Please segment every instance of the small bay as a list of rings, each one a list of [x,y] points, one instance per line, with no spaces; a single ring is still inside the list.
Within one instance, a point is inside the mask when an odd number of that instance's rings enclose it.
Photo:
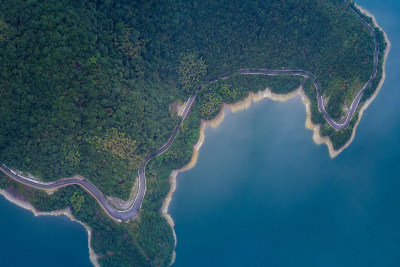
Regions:
[[[398,74],[400,59],[400,28],[398,16],[400,12],[400,1],[361,0],[356,2],[375,15],[379,24],[386,32],[393,46],[386,65],[386,80],[377,98],[364,113],[353,143],[335,159],[330,159],[326,146],[319,146],[313,143],[311,131],[304,127],[306,112],[299,96],[284,103],[273,102],[269,100],[254,104],[250,109],[233,114],[229,113],[217,129],[207,128],[205,142],[200,150],[197,165],[192,169],[178,175],[177,180],[178,184],[170,208],[178,240],[175,266],[398,266],[400,261],[400,211],[398,207],[400,202],[400,114],[398,110],[400,78]]]
[[[87,235],[85,228],[77,222],[73,222],[65,216],[41,216],[35,217],[32,212],[18,207],[1,196],[0,199],[0,207],[1,221],[0,219],[1,239],[0,246],[1,266],[9,267],[38,266],[43,267],[92,266],[89,259]]]

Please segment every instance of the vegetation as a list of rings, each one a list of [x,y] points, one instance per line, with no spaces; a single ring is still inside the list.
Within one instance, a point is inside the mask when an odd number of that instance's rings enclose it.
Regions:
[[[135,180],[138,168],[145,157],[167,141],[178,119],[170,114],[168,108],[172,102],[184,100],[205,81],[212,77],[242,68],[293,69],[307,70],[317,76],[328,104],[327,111],[336,119],[344,115],[343,106],[349,102],[371,75],[374,46],[372,37],[349,8],[349,3],[337,0],[209,1],[158,1],[98,0],[77,1],[69,0],[16,0],[0,2],[0,158],[0,162],[48,181],[79,174],[88,179],[105,194],[127,199]],[[315,89],[308,78],[283,76],[241,76],[234,72],[230,78],[202,86],[191,114],[181,127],[178,136],[167,152],[151,161],[146,168],[146,194],[139,217],[131,223],[117,223],[109,218],[90,195],[77,186],[64,188],[51,195],[15,183],[1,175],[0,187],[21,195],[40,210],[45,211],[70,207],[75,217],[93,228],[93,247],[103,266],[164,266],[170,263],[174,242],[172,232],[159,210],[169,189],[168,177],[172,169],[180,168],[189,161],[198,138],[201,119],[212,119],[224,103],[233,103],[246,97],[249,91],[257,92],[269,86],[275,93],[287,93],[302,85],[311,102],[312,120],[321,124],[321,133],[330,137],[336,149],[341,147],[350,137],[356,116],[345,130],[336,131],[327,125],[318,110]],[[377,76],[364,95],[363,102],[374,92],[382,74],[381,64]],[[380,65],[385,45],[382,33],[377,30],[380,42]]]
[[[179,71],[179,80],[181,84],[183,89],[189,92],[193,92],[199,86],[202,81],[202,79],[206,73],[206,66],[204,60],[200,59],[196,60],[193,54],[189,54],[185,55],[182,55],[180,59],[179,68],[178,73]]]
[[[85,200],[83,195],[79,195],[78,191],[75,191],[70,200],[70,202],[72,206],[73,210],[75,213],[79,212]]]
[[[8,40],[9,34],[9,27],[7,23],[6,23],[2,20],[0,20],[0,42],[4,42],[4,41]]]
[[[97,137],[97,136],[92,139],[96,143],[96,147],[98,150],[98,152],[105,151],[110,153],[114,156],[121,159],[125,159],[129,161],[131,167],[136,169],[140,167],[140,166],[144,161],[143,157],[135,154],[136,148],[136,141],[133,141],[126,137],[125,138],[125,133],[119,133],[117,129],[113,128],[107,130],[107,132],[104,138]],[[88,142],[91,143],[91,141]]]

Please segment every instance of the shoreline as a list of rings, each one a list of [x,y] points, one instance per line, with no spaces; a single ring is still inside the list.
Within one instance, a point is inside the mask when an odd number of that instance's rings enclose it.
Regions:
[[[193,147],[194,149],[190,162],[181,168],[177,170],[172,171],[169,178],[170,189],[164,200],[161,208],[162,216],[166,219],[172,230],[175,241],[175,249],[177,245],[177,236],[174,228],[175,224],[171,216],[168,212],[168,209],[177,185],[177,175],[181,172],[191,169],[195,166],[198,158],[198,154],[201,147],[204,142],[205,136],[204,132],[207,125],[213,128],[218,127],[225,117],[225,109],[230,109],[232,113],[249,108],[254,103],[262,100],[268,98],[274,101],[278,101],[283,102],[297,95],[300,95],[305,106],[307,116],[305,124],[306,128],[313,131],[313,140],[317,145],[326,144],[328,148],[329,154],[332,159],[336,157],[350,145],[354,139],[359,122],[360,123],[363,113],[374,100],[378,94],[385,80],[385,66],[387,58],[391,48],[391,44],[385,32],[378,24],[375,17],[369,11],[356,4],[354,5],[364,14],[371,18],[375,27],[377,27],[383,33],[386,43],[386,47],[384,51],[382,67],[382,76],[373,94],[363,104],[360,108],[357,121],[353,128],[351,136],[344,146],[337,150],[335,150],[329,137],[320,135],[320,124],[312,124],[311,116],[310,101],[303,90],[301,86],[297,89],[287,94],[273,94],[268,87],[263,91],[259,91],[258,93],[249,92],[248,96],[243,100],[230,104],[224,104],[218,114],[212,120],[206,121],[202,120],[200,128],[200,135],[198,140]],[[174,249],[170,265],[174,263],[176,256],[176,251]]]
[[[371,18],[373,22],[374,27],[377,27],[383,34],[386,44],[385,49],[383,53],[382,72],[382,76],[374,92],[363,104],[360,109],[358,113],[358,118],[353,128],[351,137],[340,149],[336,150],[333,149],[333,145],[328,137],[321,137],[319,134],[319,129],[320,125],[312,125],[315,127],[314,132],[313,139],[315,143],[320,144],[324,143],[328,146],[331,159],[338,155],[351,144],[355,137],[356,131],[364,112],[368,107],[375,99],[380,91],[381,88],[385,80],[386,76],[386,71],[385,67],[387,58],[391,48],[391,44],[387,36],[385,31],[379,26],[374,15],[364,8],[354,3],[357,9],[358,9],[365,15]]]
[[[54,211],[48,212],[40,212],[35,209],[29,202],[19,198],[12,194],[6,190],[0,188],[0,193],[4,198],[17,206],[30,211],[36,216],[61,216],[63,215],[67,217],[72,221],[80,224],[86,229],[88,236],[88,240],[89,258],[92,264],[96,267],[100,267],[98,260],[99,256],[95,253],[91,246],[92,229],[88,226],[74,217],[71,212],[68,208],[61,210]]]
[[[200,135],[198,140],[193,147],[193,153],[190,161],[186,165],[179,169],[172,171],[169,178],[170,189],[167,195],[164,199],[161,209],[162,216],[166,219],[172,230],[175,242],[175,248],[177,244],[177,238],[174,227],[174,222],[171,216],[168,212],[168,209],[177,185],[177,175],[181,172],[187,171],[195,166],[197,162],[199,151],[205,139],[205,134],[204,132],[207,126],[214,128],[218,127],[225,117],[225,110],[228,109],[233,113],[249,108],[252,104],[268,98],[274,101],[278,101],[283,102],[300,94],[303,102],[306,106],[307,117],[306,122],[306,127],[310,129],[309,126],[316,126],[311,123],[311,112],[309,106],[310,103],[301,86],[299,88],[285,95],[277,94],[272,93],[268,86],[264,91],[260,91],[257,93],[249,92],[248,96],[244,100],[229,104],[224,103],[221,109],[215,117],[214,119],[206,121],[202,120],[200,128]],[[176,257],[176,253],[174,249],[170,265],[174,263]],[[319,134],[319,127],[318,132]],[[314,134],[315,136],[315,129]]]

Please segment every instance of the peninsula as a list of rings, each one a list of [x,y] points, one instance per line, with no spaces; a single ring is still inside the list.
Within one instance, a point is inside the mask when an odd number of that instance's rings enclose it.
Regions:
[[[3,123],[0,127],[1,171],[6,175],[0,178],[0,187],[10,194],[29,202],[38,212],[67,209],[92,232],[92,261],[103,266],[126,265],[138,266],[167,265],[171,262],[175,239],[161,206],[170,189],[169,177],[172,170],[180,168],[189,162],[200,133],[201,121],[213,119],[225,104],[240,102],[251,92],[256,93],[268,86],[269,94],[286,95],[298,88],[306,100],[311,123],[317,136],[329,145],[331,156],[335,156],[351,142],[363,109],[377,93],[383,81],[385,60],[389,46],[387,39],[375,22],[352,2],[310,0],[306,1],[272,1],[268,3],[213,3],[214,7],[201,3],[171,5],[167,2],[121,3],[117,1],[78,3],[59,1],[30,2],[28,15],[23,1],[1,4],[0,10],[5,16],[0,21],[0,54],[5,66],[0,85],[2,109],[0,113]],[[176,116],[171,104],[185,102],[181,116]]]

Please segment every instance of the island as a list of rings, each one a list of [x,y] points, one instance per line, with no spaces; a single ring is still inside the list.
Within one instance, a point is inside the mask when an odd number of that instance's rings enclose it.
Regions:
[[[17,0],[0,4],[0,57],[2,65],[0,84],[1,99],[0,152],[0,192],[10,200],[32,210],[37,214],[65,214],[83,224],[89,232],[89,247],[92,263],[96,266],[165,266],[173,263],[176,241],[172,220],[166,212],[176,184],[175,179],[178,172],[192,167],[203,139],[205,125],[217,123],[222,117],[224,107],[247,107],[251,102],[265,98],[283,99],[300,93],[307,108],[307,127],[314,130],[314,141],[328,144],[331,157],[337,156],[353,139],[363,111],[378,93],[384,79],[384,64],[390,45],[384,33],[371,16],[352,1],[324,0],[288,1],[213,1],[185,2],[154,1],[138,2],[112,0],[79,2],[67,0],[27,1]]]

